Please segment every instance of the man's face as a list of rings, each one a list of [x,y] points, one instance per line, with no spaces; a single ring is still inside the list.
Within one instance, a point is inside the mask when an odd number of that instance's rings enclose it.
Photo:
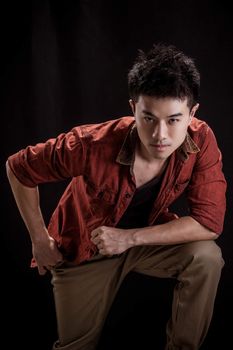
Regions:
[[[135,117],[138,134],[141,142],[140,149],[141,154],[150,161],[155,159],[162,160],[166,160],[183,142],[186,136],[188,126],[199,105],[195,105],[191,110],[187,105],[187,99],[183,100],[169,97],[162,98],[158,98],[144,95],[140,95],[137,102],[130,100],[130,104]]]

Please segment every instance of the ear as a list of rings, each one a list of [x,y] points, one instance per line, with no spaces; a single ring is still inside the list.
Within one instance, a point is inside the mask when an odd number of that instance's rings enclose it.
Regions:
[[[198,103],[196,104],[192,107],[192,108],[190,112],[190,123],[191,121],[199,107],[199,103]]]
[[[130,98],[129,102],[131,109],[133,113],[134,115],[135,113],[135,102],[131,99]]]

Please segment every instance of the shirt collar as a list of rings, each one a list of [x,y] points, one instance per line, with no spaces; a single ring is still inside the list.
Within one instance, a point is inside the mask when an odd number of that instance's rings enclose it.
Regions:
[[[177,152],[180,158],[184,161],[188,159],[190,153],[194,153],[194,154],[199,152],[200,150],[199,148],[192,138],[188,132],[187,133],[187,134],[184,141],[180,147],[178,148]]]
[[[132,127],[130,129],[127,133],[120,150],[117,156],[116,161],[117,162],[124,165],[128,165],[132,166],[134,159],[136,144],[139,138],[137,132],[136,123],[133,123]],[[189,157],[189,153],[198,153],[200,150],[196,143],[194,141],[191,137],[187,131],[187,134],[184,141],[181,146],[177,149],[178,156],[184,161],[188,159]]]
[[[127,133],[120,150],[116,159],[117,162],[124,165],[132,165],[132,164],[134,160],[134,155],[137,141],[138,137],[136,126],[136,125],[134,122],[132,126],[130,129]]]

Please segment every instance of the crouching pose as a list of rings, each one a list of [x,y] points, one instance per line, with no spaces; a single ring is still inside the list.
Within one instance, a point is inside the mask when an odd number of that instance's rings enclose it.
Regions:
[[[206,122],[197,118],[200,76],[193,60],[174,46],[157,44],[147,53],[141,51],[128,74],[128,85],[132,114],[96,124],[81,125],[46,141],[26,148],[10,156],[7,161],[7,173],[16,202],[31,237],[33,258],[32,265],[38,268],[39,274],[43,275],[49,270],[52,274],[52,280],[56,309],[58,333],[59,339],[53,344],[53,349],[68,350],[96,350],[105,320],[118,290],[125,276],[131,271],[147,275],[165,278],[174,278],[178,281],[174,291],[171,317],[168,322],[166,331],[167,337],[166,350],[197,350],[205,339],[211,320],[223,263],[220,247],[214,242],[222,231],[224,219],[226,182],[222,170],[221,154],[213,132]],[[71,179],[56,208],[47,228],[40,211],[38,184],[59,181]],[[188,215],[180,217],[168,209],[184,191],[187,197]]]

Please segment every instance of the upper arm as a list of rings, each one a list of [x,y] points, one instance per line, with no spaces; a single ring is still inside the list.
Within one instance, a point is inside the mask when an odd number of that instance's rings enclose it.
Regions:
[[[80,128],[74,128],[69,132],[60,134],[58,137],[49,139],[44,143],[39,143],[34,146],[29,146],[26,148],[19,151],[8,158],[8,164],[14,174],[20,182],[26,186],[33,187],[40,183],[56,181],[80,175],[83,173],[85,165],[85,159],[86,155],[81,133]]]
[[[198,154],[187,193],[190,209],[190,215],[196,220],[204,226],[208,228],[213,232],[217,233],[221,233],[223,226],[226,207],[226,181],[222,169],[222,155],[219,149],[214,135],[212,130],[208,128],[201,148]]]

